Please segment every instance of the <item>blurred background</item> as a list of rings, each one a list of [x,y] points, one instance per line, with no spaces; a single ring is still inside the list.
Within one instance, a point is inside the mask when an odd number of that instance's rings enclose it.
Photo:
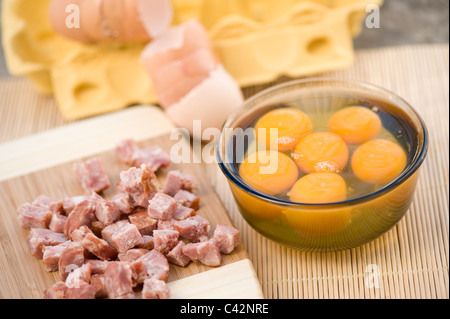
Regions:
[[[449,43],[449,0],[404,0],[398,1],[390,0],[386,0],[381,8],[380,13],[381,29],[370,29],[364,28],[361,34],[354,41],[355,49],[364,49],[388,46],[393,46],[413,44]],[[7,70],[2,49],[0,52],[0,77],[6,77],[10,76]]]

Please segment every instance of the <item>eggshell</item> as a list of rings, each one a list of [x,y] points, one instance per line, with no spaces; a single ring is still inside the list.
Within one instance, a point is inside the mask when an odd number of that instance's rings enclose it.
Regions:
[[[176,125],[188,129],[193,136],[198,139],[202,139],[201,133],[193,130],[193,120],[201,120],[201,126],[202,132],[207,128],[214,128],[221,129],[224,122],[230,114],[242,104],[244,100],[241,89],[235,81],[226,71],[221,64],[210,74],[210,76],[192,90],[178,102],[166,109],[166,113]]]
[[[219,63],[216,57],[210,50],[204,49],[200,49],[183,58],[169,63],[163,66],[156,71],[153,78],[153,84],[159,100],[160,105],[166,108],[177,102],[182,98],[190,91],[208,77],[211,72],[216,69]]]
[[[71,11],[66,12],[66,8],[72,4],[78,6],[78,8],[81,8],[81,5],[84,0],[52,0],[50,3],[48,13],[50,23],[55,31],[66,37],[79,41],[87,43],[92,41],[85,33],[81,27],[81,9],[80,11],[80,28],[68,28],[66,25],[66,21]]]
[[[160,36],[166,29],[170,24],[173,18],[173,8],[170,0],[137,0],[137,10],[139,14],[143,25],[149,35],[153,38]]]
[[[49,7],[49,19],[55,31],[69,38],[87,43],[110,42],[145,42],[164,31],[169,25],[173,16],[173,11],[170,0],[52,0]],[[67,6],[73,4],[78,6],[80,15],[80,28],[68,28],[65,21],[71,12],[66,12]]]
[[[178,60],[200,49],[207,49],[212,51],[211,44],[206,31],[200,23],[196,20],[191,20],[187,22],[171,28],[149,43],[141,54],[140,60],[149,74],[151,78],[155,78],[155,73],[160,68],[168,63]]]

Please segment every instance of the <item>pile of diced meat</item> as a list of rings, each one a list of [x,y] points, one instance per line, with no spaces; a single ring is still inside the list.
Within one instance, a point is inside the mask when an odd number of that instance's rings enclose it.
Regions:
[[[99,157],[75,165],[75,172],[86,194],[60,200],[41,195],[32,202],[21,205],[18,209],[18,220],[23,228],[30,229],[28,239],[31,255],[41,259],[48,272],[58,271],[61,280],[43,292],[45,298],[87,299],[100,298],[134,298],[161,299],[171,297],[166,281],[169,273],[169,263],[183,268],[193,261],[214,267],[221,265],[222,254],[230,254],[239,243],[239,231],[230,226],[218,224],[212,234],[208,220],[195,213],[200,205],[199,198],[193,192],[198,189],[198,183],[194,177],[177,170],[169,171],[163,189],[159,186],[155,173],[159,168],[169,166],[170,160],[166,153],[157,147],[139,149],[133,140],[125,140],[118,144],[116,150],[120,160],[132,166],[128,170],[120,172],[120,180],[117,186],[118,193],[108,200],[97,194],[111,185]]]

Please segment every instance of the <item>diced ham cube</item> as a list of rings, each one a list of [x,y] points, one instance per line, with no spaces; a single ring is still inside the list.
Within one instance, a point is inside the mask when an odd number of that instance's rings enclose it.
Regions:
[[[122,162],[135,166],[139,167],[140,165],[145,164],[155,173],[159,168],[169,166],[171,162],[169,155],[160,148],[156,146],[150,146],[142,149],[138,148],[135,141],[131,139],[123,140],[116,145],[116,153],[118,157]]]
[[[44,299],[65,299],[65,295],[67,290],[67,287],[65,283],[61,281],[59,281],[44,291],[43,294]]]
[[[240,232],[236,228],[226,225],[218,224],[214,232],[214,238],[217,246],[222,254],[229,254],[238,246],[239,242]]]
[[[21,205],[18,209],[18,219],[19,223],[22,227],[26,229],[36,228],[40,228],[47,229],[51,221],[53,215],[51,211],[47,208],[39,206],[33,205],[28,203]]]
[[[175,265],[183,267],[187,266],[190,262],[190,258],[185,255],[182,251],[182,249],[185,245],[186,244],[182,241],[178,241],[180,242],[168,253],[166,255],[167,260],[171,263]]]
[[[59,271],[61,278],[65,281],[68,275],[77,268],[81,267],[84,263],[85,259],[84,254],[84,249],[80,242],[73,242],[61,253],[58,265]]]
[[[42,250],[43,254],[43,263],[45,268],[47,272],[57,271],[58,269],[58,265],[60,257],[62,253],[71,243],[71,241],[67,241],[63,243],[55,246],[43,246]]]
[[[101,222],[97,220],[98,221],[93,221],[91,225],[91,229],[94,234],[99,237],[101,237],[101,233],[106,226],[106,225]]]
[[[160,168],[164,168],[169,166],[171,162],[169,155],[160,148],[156,146],[150,146],[143,149],[137,149],[133,155],[133,166],[139,166],[145,164],[154,172],[158,171]]]
[[[154,249],[154,240],[152,236],[144,235],[143,236],[143,244],[136,246],[139,248],[141,248],[145,249],[150,250]]]
[[[142,212],[140,212],[132,214],[128,216],[131,223],[135,225],[141,234],[142,235],[152,235],[153,231],[157,228],[158,221],[149,216],[149,215],[146,210]]]
[[[144,281],[144,283],[142,293],[142,298],[145,299],[169,299],[170,297],[170,290],[168,286],[164,281],[153,278],[149,278]]]
[[[114,196],[110,201],[113,205],[115,205],[121,214],[131,214],[134,208],[131,200],[128,194],[124,193],[119,193]]]
[[[112,242],[112,237],[117,230],[122,227],[130,223],[126,220],[119,220],[119,221],[106,227],[101,231],[101,235],[103,239],[107,241],[112,247],[115,247],[113,240]]]
[[[178,221],[183,220],[196,215],[196,213],[194,209],[187,207],[184,206],[178,203],[177,204],[177,209],[173,216],[173,219]]]
[[[75,287],[69,288],[67,288],[65,295],[66,300],[67,299],[95,299],[96,293],[96,288],[93,286],[87,283],[81,281],[80,284]]]
[[[108,297],[112,299],[116,299],[128,294],[133,293],[132,276],[132,271],[131,267],[128,263],[120,262],[113,262],[108,265],[104,275],[104,281],[106,290],[108,293]]]
[[[147,250],[145,249],[136,248],[138,249],[131,249],[126,252],[127,253],[122,253],[118,255],[119,260],[125,262],[133,262],[135,261],[150,251]]]
[[[68,275],[65,282],[67,287],[70,288],[76,288],[82,285],[82,282],[86,283],[90,283],[92,273],[91,272],[91,268],[90,264],[84,264],[80,267],[75,269],[71,272]]]
[[[111,261],[106,261],[94,259],[89,259],[85,261],[85,264],[90,264],[92,274],[104,274],[109,263],[113,262]]]
[[[169,264],[166,258],[163,254],[156,250],[151,250],[146,254],[138,259],[136,262],[142,261],[146,271],[149,278],[156,278],[162,280],[166,280],[168,276],[169,272]]]
[[[72,232],[77,229],[84,225],[90,227],[93,221],[95,221],[95,205],[89,200],[85,200],[76,205],[72,211],[69,215],[66,222],[64,230],[64,234],[69,238]]]
[[[95,289],[96,291],[96,295],[95,293],[96,298],[103,298],[108,296],[108,294],[105,285],[104,279],[104,275],[102,274],[95,274],[97,275],[92,275],[90,283]]]
[[[31,253],[34,257],[42,258],[43,256],[42,248],[45,246],[55,246],[63,243],[67,241],[67,239],[64,235],[60,233],[56,233],[48,229],[32,228],[28,236],[28,242]]]
[[[120,212],[118,208],[113,204],[107,201],[102,198],[102,199],[98,200],[97,204],[96,205],[95,215],[97,219],[105,225],[109,225],[113,223],[117,220],[118,220],[121,213]]]
[[[131,199],[134,205],[143,207],[147,207],[150,199],[158,192],[159,188],[157,184],[156,177],[153,171],[151,170],[144,164],[139,168],[133,167],[126,171],[122,171],[120,174],[120,181],[118,187],[121,191],[127,193]]]
[[[108,176],[105,172],[102,163],[100,159],[97,157],[86,161],[82,163],[75,164],[74,169],[77,176],[83,188],[89,196],[93,192],[99,192],[106,189],[110,186],[110,182]]]
[[[182,252],[187,256],[193,261],[198,261],[207,266],[215,267],[220,266],[221,262],[221,255],[219,249],[215,243],[214,239],[210,239],[210,240],[198,243],[191,243],[187,244],[182,248]]]
[[[87,234],[92,234],[92,233],[91,229],[84,225],[77,229],[71,232],[70,239],[74,242],[81,242]]]
[[[178,244],[179,238],[178,240],[179,235],[178,231],[174,230],[164,229],[166,230],[156,230],[153,232],[154,244],[154,249],[164,254],[168,253],[168,252]]]
[[[182,237],[194,242],[202,241],[205,237],[207,238],[209,234],[210,228],[209,221],[201,216],[197,215],[196,216],[187,218],[187,219],[180,221],[174,221],[174,228],[180,233]]]
[[[200,206],[200,198],[193,194],[189,192],[184,190],[180,190],[175,194],[173,198],[179,203],[184,206],[197,210]]]
[[[146,269],[143,261],[141,260],[136,260],[131,263],[131,267],[132,271],[133,286],[136,286],[143,283],[145,279],[149,278],[148,277]]]
[[[114,260],[117,256],[117,251],[113,248],[104,240],[99,238],[92,233],[86,235],[82,241],[82,244],[85,249],[97,257],[102,260]]]
[[[52,217],[51,221],[49,225],[49,229],[55,232],[59,233],[63,233],[64,231],[64,227],[67,220],[67,216],[63,215],[59,213],[55,213]]]
[[[177,203],[174,198],[168,195],[162,193],[158,193],[149,201],[148,208],[148,213],[150,217],[157,219],[167,220],[172,219],[173,214],[177,211]]]
[[[177,170],[171,170],[167,175],[166,182],[163,191],[166,194],[173,196],[180,190],[185,190],[191,192],[199,188],[197,180],[193,176],[189,175]]]
[[[32,205],[34,205],[46,208],[52,212],[53,214],[62,213],[64,209],[63,208],[63,201],[58,199],[52,198],[44,195],[40,195],[39,197],[35,199],[32,203]]]
[[[66,216],[68,216],[76,205],[85,200],[89,200],[90,197],[88,196],[75,196],[73,197],[67,198],[63,200],[63,210]]]
[[[171,220],[158,220],[157,225],[157,229],[160,230],[168,229],[171,230],[175,230],[174,225],[175,220],[173,219],[169,219]]]
[[[120,141],[116,146],[116,153],[120,161],[130,165],[133,165],[134,158],[134,154],[138,149],[138,148],[135,141],[131,139],[127,139]]]
[[[117,249],[119,253],[123,253],[132,248],[138,245],[143,244],[142,236],[135,225],[128,223],[128,224],[120,228],[113,234],[111,239]]]

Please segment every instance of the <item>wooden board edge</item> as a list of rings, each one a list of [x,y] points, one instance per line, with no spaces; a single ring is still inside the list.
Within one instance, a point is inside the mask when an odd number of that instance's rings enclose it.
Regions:
[[[155,106],[144,105],[132,107],[116,112],[80,121],[54,129],[6,143],[0,144],[0,181],[6,180],[41,170],[113,149],[118,141],[127,138],[131,138],[140,141],[171,132],[174,127],[162,110]]]
[[[169,283],[172,299],[264,299],[261,287],[250,259],[244,259],[212,270],[207,271],[182,279]]]

